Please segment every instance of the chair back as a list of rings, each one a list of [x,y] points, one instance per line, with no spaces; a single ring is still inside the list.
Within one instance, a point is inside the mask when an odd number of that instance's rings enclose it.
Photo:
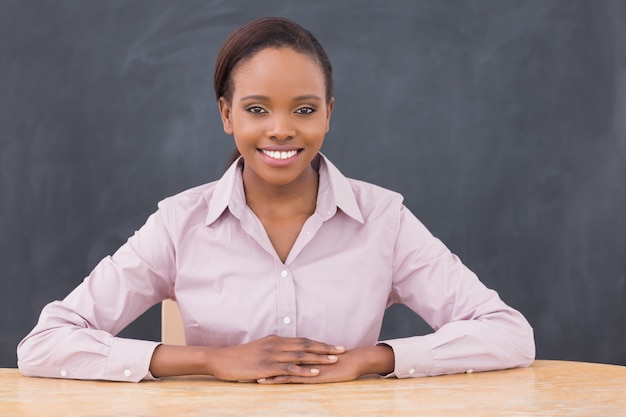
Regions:
[[[176,345],[186,345],[185,341],[184,328],[180,311],[176,302],[172,300],[164,300],[162,303],[162,321],[161,325],[162,339],[163,344]]]

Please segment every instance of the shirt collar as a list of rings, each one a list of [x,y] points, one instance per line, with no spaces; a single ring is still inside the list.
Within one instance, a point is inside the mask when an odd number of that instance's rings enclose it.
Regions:
[[[217,182],[211,195],[205,195],[206,202],[209,207],[205,222],[206,226],[210,225],[217,220],[228,206],[231,200],[238,200],[237,205],[245,204],[245,198],[233,198],[240,194],[236,189],[237,185],[241,190],[241,195],[243,195],[243,184],[241,178],[241,168],[243,161],[241,157],[231,164],[231,165]]]
[[[319,185],[316,212],[325,220],[333,216],[338,209],[360,223],[364,223],[362,215],[352,188],[348,180],[323,154],[319,153],[320,157],[319,176]],[[242,218],[246,207],[244,189],[243,191],[242,171],[243,161],[240,156],[227,170],[222,177],[216,184],[212,195],[205,197],[209,208],[205,221],[205,225],[210,225],[218,219],[227,207],[237,218]]]
[[[331,216],[324,216],[325,220],[335,214],[337,208],[359,223],[364,223],[361,211],[359,207],[351,185],[347,178],[340,172],[338,168],[327,159],[324,155],[320,153],[319,183],[317,205],[316,211],[328,214]]]

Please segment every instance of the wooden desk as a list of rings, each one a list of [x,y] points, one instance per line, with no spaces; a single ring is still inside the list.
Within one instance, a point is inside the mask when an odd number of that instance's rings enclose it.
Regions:
[[[626,367],[622,366],[556,361],[536,361],[531,368],[480,373],[398,380],[394,379],[367,378],[352,382],[320,385],[292,385],[266,386],[253,383],[226,383],[200,377],[169,378],[154,382],[129,383],[99,382],[29,378],[21,376],[17,369],[0,369],[0,416],[184,416],[347,416],[534,416],[626,416]]]

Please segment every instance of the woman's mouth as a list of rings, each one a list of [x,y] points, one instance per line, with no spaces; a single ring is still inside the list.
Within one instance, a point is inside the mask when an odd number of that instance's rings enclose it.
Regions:
[[[277,160],[285,160],[289,159],[293,157],[299,152],[298,150],[280,151],[269,150],[261,149],[260,151],[265,155],[272,159]]]

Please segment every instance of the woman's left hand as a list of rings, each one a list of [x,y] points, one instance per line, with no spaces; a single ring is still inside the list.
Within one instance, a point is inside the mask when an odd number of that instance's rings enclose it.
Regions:
[[[371,347],[358,348],[348,351],[340,355],[336,363],[324,365],[314,365],[320,371],[318,375],[313,377],[301,377],[289,375],[281,375],[258,380],[257,382],[265,384],[294,383],[319,383],[338,382],[354,380],[363,375],[372,374],[387,374],[393,372],[395,361],[393,350],[388,345],[380,345]]]

